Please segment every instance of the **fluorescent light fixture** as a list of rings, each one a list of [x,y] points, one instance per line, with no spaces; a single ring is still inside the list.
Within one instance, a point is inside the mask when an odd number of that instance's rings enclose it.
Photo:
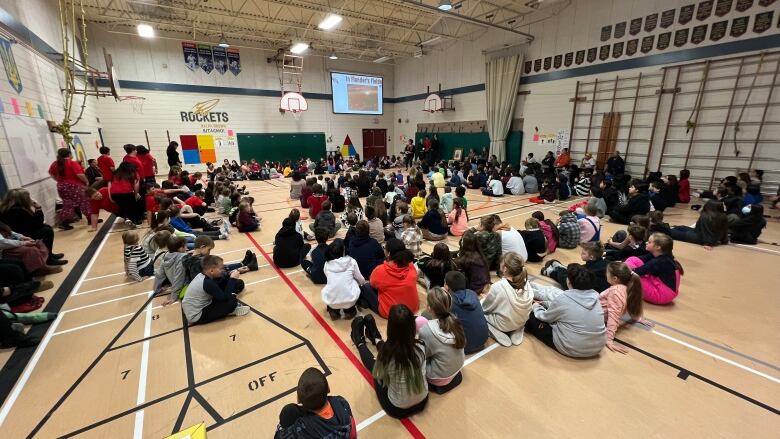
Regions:
[[[329,30],[333,28],[337,25],[342,21],[342,17],[334,14],[329,14],[324,20],[319,23],[318,27],[323,30]]]
[[[294,54],[298,55],[304,52],[309,48],[309,44],[307,43],[300,42],[292,45],[291,49],[290,47],[290,52]]]
[[[218,44],[218,46],[222,48],[226,48],[230,47],[230,45],[224,35],[223,33]]]
[[[438,9],[444,11],[448,11],[452,9],[452,4],[450,0],[440,0],[439,4]]]
[[[155,32],[153,27],[147,24],[138,24],[137,27],[137,31],[139,36],[146,38],[154,38],[155,36]]]
[[[381,63],[391,59],[393,58],[390,56],[383,56],[379,58],[374,60],[373,62],[376,63]]]
[[[332,51],[328,57],[329,59],[334,60],[338,59],[338,57],[336,53]]]

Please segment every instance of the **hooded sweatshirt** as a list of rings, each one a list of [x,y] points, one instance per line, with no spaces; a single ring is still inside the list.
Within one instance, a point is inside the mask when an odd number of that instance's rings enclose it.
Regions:
[[[178,301],[179,293],[184,286],[187,279],[185,267],[182,261],[187,254],[180,252],[168,252],[161,257],[163,260],[160,269],[155,271],[154,290],[155,294],[159,293],[162,289],[163,283],[166,279],[170,282],[170,301],[174,302]]]
[[[452,292],[452,311],[458,318],[463,328],[466,339],[465,354],[471,354],[480,351],[484,346],[488,337],[488,324],[478,297],[474,291],[467,289]]]
[[[534,305],[533,310],[535,317],[539,320],[549,323],[553,329],[553,341],[558,351],[565,355],[573,357],[591,357],[596,355],[602,350],[606,343],[606,331],[604,315],[599,299],[599,294],[593,290],[580,290],[572,289],[563,292],[551,301],[546,309],[538,304]]]
[[[485,314],[485,318],[490,326],[502,333],[512,333],[517,331],[521,334],[532,308],[534,296],[529,288],[516,289],[503,277],[499,282],[492,284],[488,293],[481,301],[482,308]],[[505,338],[498,334],[497,341],[504,346],[508,346],[512,343],[509,335]],[[522,342],[522,335],[518,336],[518,342]]]
[[[357,263],[364,278],[370,278],[374,269],[384,261],[385,257],[384,251],[379,243],[369,236],[356,236],[350,239],[347,252]]]
[[[331,308],[338,309],[345,309],[353,307],[357,301],[360,295],[360,285],[366,282],[359,269],[357,262],[351,256],[344,256],[337,259],[325,262],[324,272],[327,279],[327,283],[321,292],[322,301]]]
[[[281,439],[326,438],[347,438],[352,439],[357,437],[357,432],[354,418],[350,407],[347,401],[341,396],[328,396],[331,417],[327,418],[317,412],[307,411],[306,415],[299,417],[294,424],[287,428],[278,426],[274,438]]]
[[[409,264],[404,267],[399,267],[393,262],[387,261],[375,268],[371,274],[370,279],[370,285],[378,291],[379,307],[379,312],[382,317],[387,318],[391,307],[396,304],[405,304],[413,313],[417,312],[419,305],[419,299],[416,282],[417,278],[417,273],[413,264]]]
[[[446,379],[454,377],[464,365],[465,358],[464,349],[457,349],[455,346],[455,339],[454,334],[445,332],[441,328],[439,324],[439,320],[429,320],[426,325],[419,330],[419,337],[423,342],[425,346],[426,362],[426,377],[429,381]]]
[[[566,249],[574,249],[579,245],[581,232],[580,227],[576,217],[573,213],[567,212],[561,216],[558,224],[559,236],[558,247]]]
[[[303,238],[296,230],[294,221],[289,218],[285,218],[282,223],[282,227],[277,233],[274,241],[273,258],[274,264],[281,268],[290,268],[300,265],[301,251],[304,245]]]

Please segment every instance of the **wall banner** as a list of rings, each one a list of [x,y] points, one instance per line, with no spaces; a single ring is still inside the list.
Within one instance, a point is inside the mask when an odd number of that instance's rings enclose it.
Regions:
[[[241,63],[239,49],[237,48],[228,48],[226,52],[227,56],[228,64],[228,68],[236,77],[241,71]]]
[[[214,46],[212,49],[213,55],[214,69],[221,74],[225,74],[227,72],[228,64],[225,48]]]
[[[214,67],[214,63],[212,49],[211,45],[205,44],[198,44],[198,63],[202,70],[208,74],[210,74]]]
[[[2,58],[5,72],[9,83],[17,93],[21,93],[23,86],[20,75],[13,53],[11,43],[7,39],[0,37],[0,58]]]
[[[194,42],[182,41],[182,47],[185,65],[192,71],[195,71],[198,67],[197,46]]]

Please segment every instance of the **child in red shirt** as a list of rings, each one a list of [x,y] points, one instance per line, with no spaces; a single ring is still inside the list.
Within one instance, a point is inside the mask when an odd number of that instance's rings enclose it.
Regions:
[[[154,184],[155,182],[155,176],[157,168],[157,164],[155,159],[150,153],[149,149],[142,145],[138,145],[136,150],[137,152],[137,158],[141,164],[141,172],[142,182]]]
[[[143,180],[143,166],[142,162],[138,159],[137,154],[137,147],[131,144],[127,144],[123,146],[127,154],[124,156],[122,161],[129,163],[133,165],[136,171],[137,177],[137,181],[140,182]]]
[[[309,214],[312,219],[316,218],[321,210],[322,202],[328,199],[324,196],[323,191],[322,185],[317,183],[313,185],[313,195],[308,197],[307,202],[309,206]]]
[[[116,215],[119,211],[119,206],[112,201],[109,195],[109,190],[107,186],[98,190],[88,187],[86,192],[90,199],[90,213],[91,217],[90,222],[90,228],[87,230],[94,233],[97,229],[98,219],[100,211],[103,210]]]
[[[202,190],[198,190],[190,197],[185,200],[184,203],[192,207],[193,212],[202,215],[209,211],[213,212],[215,210],[212,208],[208,208],[205,202],[205,192]]]
[[[104,146],[99,149],[100,155],[97,159],[97,165],[101,172],[104,181],[111,181],[113,177],[113,173],[115,169],[115,164],[113,160],[110,155],[110,149]]]

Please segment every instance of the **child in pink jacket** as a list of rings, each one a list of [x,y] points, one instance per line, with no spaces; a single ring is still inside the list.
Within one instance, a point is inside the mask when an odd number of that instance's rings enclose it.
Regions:
[[[610,288],[600,293],[600,303],[604,312],[607,335],[607,348],[614,352],[629,353],[626,348],[614,342],[616,332],[623,323],[621,315],[628,313],[631,319],[652,328],[653,323],[643,318],[642,308],[643,304],[642,291],[642,284],[638,275],[634,273],[629,266],[622,262],[617,261],[608,263],[606,275]]]

